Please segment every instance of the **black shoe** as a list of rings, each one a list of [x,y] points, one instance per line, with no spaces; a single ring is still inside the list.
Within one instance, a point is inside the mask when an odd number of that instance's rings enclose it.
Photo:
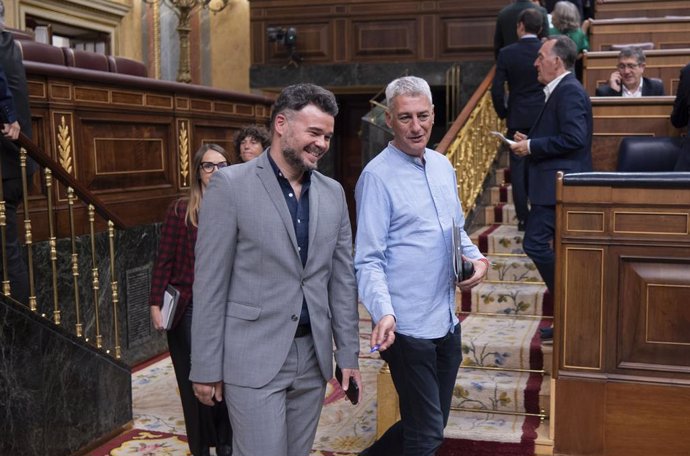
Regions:
[[[553,340],[553,327],[549,327],[547,328],[540,328],[540,337],[542,341],[549,340]]]
[[[233,452],[232,445],[223,444],[216,446],[216,455],[219,456],[232,456]]]

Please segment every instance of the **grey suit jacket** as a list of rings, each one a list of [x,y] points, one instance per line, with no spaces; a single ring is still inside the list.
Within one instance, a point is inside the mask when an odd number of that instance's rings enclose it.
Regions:
[[[308,306],[317,358],[324,380],[332,377],[333,340],[336,346],[335,359],[342,368],[357,368],[359,347],[356,285],[352,257],[352,237],[344,191],[338,182],[313,171],[309,195],[309,254],[305,267],[301,263],[291,217],[282,192],[266,153],[250,162],[225,168],[215,173],[205,193],[200,212],[195,264],[195,278],[193,290],[192,359],[190,379],[196,382],[212,382],[219,381],[245,387],[262,387],[274,378],[286,359],[295,334],[303,298]]]

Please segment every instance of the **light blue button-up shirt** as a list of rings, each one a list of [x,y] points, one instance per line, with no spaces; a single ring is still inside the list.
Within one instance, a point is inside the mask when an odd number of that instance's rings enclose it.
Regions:
[[[425,149],[424,160],[406,154],[390,144],[364,168],[356,186],[357,224],[355,263],[360,298],[376,324],[384,315],[391,314],[396,318],[396,332],[418,338],[430,339],[445,336],[458,322],[455,312],[455,279],[452,264],[452,233],[453,217],[459,226],[464,226],[464,217],[457,193],[455,172],[445,156],[430,149]],[[483,257],[463,230],[462,241],[465,256],[474,259]]]

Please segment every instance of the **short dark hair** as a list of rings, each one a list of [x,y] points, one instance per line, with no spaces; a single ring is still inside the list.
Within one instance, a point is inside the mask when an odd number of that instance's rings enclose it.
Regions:
[[[270,136],[268,132],[264,126],[260,125],[248,125],[237,132],[234,137],[233,140],[235,148],[235,151],[239,154],[241,144],[244,139],[248,137],[252,137],[261,143],[263,149],[266,149],[270,144]]]
[[[572,39],[565,35],[556,35],[548,38],[548,40],[554,40],[555,42],[551,51],[563,61],[566,70],[572,70],[577,57],[577,47]]]
[[[317,85],[309,83],[301,83],[286,87],[279,95],[273,107],[271,118],[271,128],[273,128],[274,122],[277,115],[287,111],[299,111],[309,104],[313,104],[322,111],[334,117],[338,114],[338,106],[335,97],[333,93]]]
[[[642,48],[633,46],[622,48],[619,54],[619,60],[623,58],[635,58],[638,64],[644,64],[646,61],[646,57]]]
[[[542,12],[535,8],[527,8],[520,13],[518,17],[517,23],[521,23],[524,25],[526,33],[538,35],[543,31],[544,16]]]

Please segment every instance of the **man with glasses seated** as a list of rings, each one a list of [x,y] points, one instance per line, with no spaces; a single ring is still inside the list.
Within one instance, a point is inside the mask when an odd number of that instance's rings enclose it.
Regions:
[[[665,96],[663,84],[661,80],[643,77],[646,59],[642,49],[635,47],[626,47],[620,51],[618,61],[617,70],[611,73],[608,85],[601,86],[596,89],[596,96],[614,96],[631,97],[654,96]]]

